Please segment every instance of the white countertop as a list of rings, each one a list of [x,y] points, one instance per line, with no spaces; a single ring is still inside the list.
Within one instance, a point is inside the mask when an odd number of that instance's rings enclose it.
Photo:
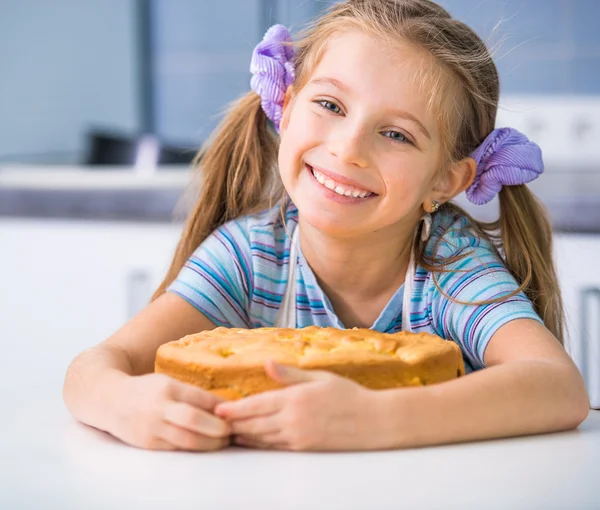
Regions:
[[[11,189],[11,188],[49,190],[130,189],[159,189],[170,188],[183,189],[189,182],[195,172],[193,168],[183,165],[162,166],[158,169],[144,169],[138,170],[134,167],[128,166],[56,166],[5,164],[0,164],[0,188]]]
[[[190,508],[225,509],[382,509],[394,508],[443,509],[587,509],[600,508],[600,411],[594,411],[578,431],[560,434],[404,451],[363,453],[311,454],[263,452],[235,449],[209,454],[202,454],[143,451],[123,445],[105,434],[74,423],[63,409],[59,398],[39,399],[28,398],[15,413],[8,413],[9,423],[0,443],[0,508],[9,509],[168,509],[184,510]]]
[[[9,510],[28,509],[174,509],[341,509],[483,509],[600,509],[600,411],[593,412],[577,431],[543,436],[390,452],[306,454],[252,451],[234,448],[217,453],[151,452],[126,446],[108,435],[76,423],[65,410],[60,396],[63,374],[68,361],[82,346],[68,346],[58,355],[50,333],[32,349],[32,342],[3,342],[3,367],[0,373],[0,394],[3,412],[0,439],[0,508]],[[30,362],[22,365],[26,353]]]

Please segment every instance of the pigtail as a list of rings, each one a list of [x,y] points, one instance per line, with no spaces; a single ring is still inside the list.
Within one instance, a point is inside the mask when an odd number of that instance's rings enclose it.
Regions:
[[[536,311],[552,334],[563,344],[563,330],[564,316],[561,293],[552,257],[552,229],[550,221],[544,208],[525,185],[505,186],[499,194],[500,210],[500,222],[504,255],[507,266],[533,304]]]
[[[199,245],[216,229],[228,221],[266,208],[280,183],[276,177],[275,167],[277,158],[278,138],[268,125],[266,116],[261,107],[261,99],[255,92],[250,92],[233,104],[228,113],[217,128],[213,137],[198,153],[195,162],[201,175],[201,188],[199,200],[189,215],[169,269],[163,281],[153,295],[152,300],[160,296],[174,280],[185,263]]]

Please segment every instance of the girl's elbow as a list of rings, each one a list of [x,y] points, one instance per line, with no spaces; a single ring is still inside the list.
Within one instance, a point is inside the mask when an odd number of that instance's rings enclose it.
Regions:
[[[572,429],[576,428],[587,419],[590,409],[590,403],[588,394],[584,386],[578,398],[576,403],[574,403],[572,413]]]
[[[590,407],[589,397],[584,383],[578,371],[577,376],[571,384],[573,385],[573,390],[567,404],[564,415],[565,423],[565,429],[570,430],[576,428],[584,422],[589,415]]]

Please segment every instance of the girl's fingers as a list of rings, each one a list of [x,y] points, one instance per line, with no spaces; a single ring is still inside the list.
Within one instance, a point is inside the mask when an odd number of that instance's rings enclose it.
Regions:
[[[234,436],[233,441],[236,445],[259,449],[269,449],[286,450],[288,448],[285,442],[281,440],[280,435],[276,433],[274,434],[267,434],[263,436],[256,437],[252,436],[240,435]]]
[[[173,380],[173,398],[178,401],[187,403],[199,408],[212,412],[219,403],[223,402],[225,400],[205,390],[192,385],[183,383],[179,381]]]
[[[253,396],[247,397],[241,400],[225,402],[217,405],[214,412],[218,416],[228,420],[239,420],[274,414],[282,408],[285,396],[285,390],[273,390]]]
[[[312,370],[306,370],[295,367],[283,365],[270,360],[265,363],[265,370],[268,376],[277,382],[283,385],[291,385],[316,381],[331,377],[330,373],[324,371]]]
[[[260,442],[254,438],[241,436],[234,436],[233,442],[237,445],[250,448],[261,449],[273,449],[267,445]]]
[[[164,423],[159,433],[159,439],[163,440],[178,449],[192,451],[210,451],[222,449],[228,445],[230,441],[229,437],[225,438],[216,438],[208,437],[168,423]]]
[[[230,435],[230,426],[223,420],[209,413],[184,402],[177,402],[171,401],[166,404],[163,417],[165,421],[180,428],[199,434],[214,438],[222,438]]]
[[[281,428],[278,423],[278,414],[273,414],[275,415],[264,416],[256,418],[252,418],[233,421],[230,424],[232,433],[241,435],[256,436],[278,432]]]
[[[178,449],[175,446],[163,439],[157,438],[156,437],[151,439],[148,443],[137,445],[142,448],[151,450],[170,451]]]

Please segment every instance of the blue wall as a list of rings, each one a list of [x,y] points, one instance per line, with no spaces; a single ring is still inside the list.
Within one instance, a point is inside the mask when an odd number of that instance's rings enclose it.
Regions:
[[[71,162],[81,159],[87,128],[98,125],[134,133],[140,128],[140,83],[135,0],[0,0],[0,161],[11,155],[22,155],[20,161]],[[196,147],[209,135],[225,105],[249,89],[249,64],[252,49],[262,36],[266,27],[277,22],[296,28],[332,2],[325,0],[147,0],[151,3],[154,55],[153,67],[155,117],[158,134],[166,140]],[[503,94],[600,95],[600,0],[438,0],[454,15],[473,27],[495,50]]]
[[[215,126],[219,115],[228,103],[249,90],[249,68],[252,49],[262,37],[267,27],[275,23],[282,22],[288,25],[299,25],[312,17],[318,8],[323,6],[325,2],[305,1],[260,0],[221,0],[217,1],[181,0],[153,0],[153,21],[156,86],[155,90],[156,124],[161,138],[177,141],[185,141],[194,146],[207,137]]]
[[[103,126],[128,131],[136,131],[139,125],[137,61],[134,0],[0,0],[0,160],[14,160],[26,162],[67,163],[80,161],[85,147],[85,133],[90,126]]]
[[[191,0],[154,0],[156,10],[157,88],[158,128],[163,137],[185,140],[195,144],[204,139],[216,124],[216,117],[226,104],[249,89],[248,69],[252,48],[261,37],[266,26],[279,21],[295,28],[332,2],[319,0],[231,0],[216,2]],[[600,0],[438,0],[454,16],[466,22],[493,48],[501,79],[501,94],[556,94],[563,95],[600,94],[600,31],[596,26],[600,19]]]
[[[507,94],[551,94],[574,95],[600,94],[600,32],[598,28],[600,21],[600,0],[440,0],[441,4],[454,16],[470,25],[493,49],[500,42],[495,52],[496,62],[500,72],[502,93]],[[500,27],[493,31],[498,22]]]

